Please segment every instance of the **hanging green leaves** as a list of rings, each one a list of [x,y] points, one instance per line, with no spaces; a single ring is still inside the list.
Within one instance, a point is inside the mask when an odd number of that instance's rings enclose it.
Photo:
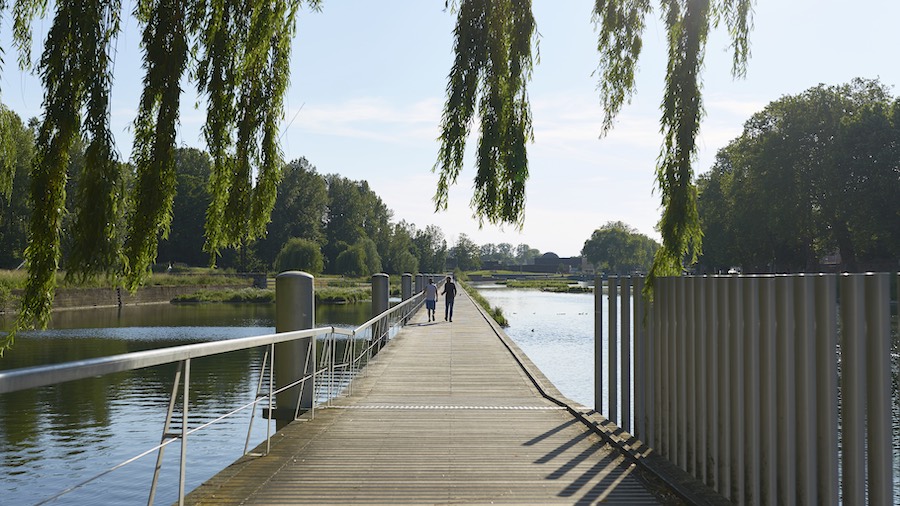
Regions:
[[[480,135],[476,157],[477,171],[472,205],[479,222],[524,224],[525,185],[528,175],[526,144],[533,136],[527,86],[532,70],[532,47],[535,43],[535,27],[530,1],[506,0],[460,0],[458,7],[458,18],[455,30],[455,60],[449,76],[447,95],[441,126],[441,148],[434,170],[440,173],[437,191],[434,198],[437,210],[446,209],[450,185],[454,184],[462,168],[466,142],[471,124],[476,113],[480,119]]]
[[[693,181],[692,163],[696,155],[696,139],[703,113],[700,76],[709,28],[724,19],[731,37],[734,54],[732,71],[735,76],[744,76],[749,55],[748,33],[752,24],[752,0],[660,0],[660,7],[667,30],[668,58],[664,96],[662,103],[661,131],[664,139],[657,168],[657,182],[664,210],[657,226],[664,244],[657,252],[650,274],[651,282],[646,285],[651,291],[655,277],[681,273],[686,258],[692,264],[700,252],[702,237],[697,209],[697,193]],[[608,131],[616,115],[634,91],[634,71],[641,48],[641,33],[645,27],[644,18],[651,8],[648,0],[597,0],[594,9],[595,22],[599,30],[598,45],[602,78],[599,86],[605,111],[603,131]]]

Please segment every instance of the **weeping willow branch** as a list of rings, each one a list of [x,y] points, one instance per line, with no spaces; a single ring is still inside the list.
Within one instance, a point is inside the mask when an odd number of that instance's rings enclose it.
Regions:
[[[142,43],[144,51],[144,86],[138,114],[134,124],[135,132],[133,154],[137,175],[135,190],[132,201],[128,232],[124,248],[126,286],[134,291],[146,278],[156,258],[159,237],[168,237],[176,183],[175,164],[175,144],[181,92],[180,83],[187,64],[188,46],[186,30],[187,20],[187,0],[143,0],[138,7],[138,16],[144,24]]]
[[[668,58],[665,89],[662,104],[661,132],[664,139],[656,171],[663,209],[658,226],[664,245],[657,251],[645,291],[652,295],[653,282],[657,276],[681,274],[685,262],[694,263],[701,251],[702,237],[697,208],[697,192],[693,182],[692,164],[696,155],[696,139],[703,114],[701,87],[701,73],[707,37],[711,26],[724,19],[732,39],[733,59],[732,73],[737,77],[745,75],[749,49],[748,37],[752,22],[752,0],[660,0],[660,7],[667,30]],[[593,18],[599,29],[598,46],[602,78],[599,86],[605,111],[603,134],[609,130],[615,117],[635,91],[634,72],[642,46],[641,33],[645,26],[644,18],[651,8],[648,0],[596,0]]]
[[[459,4],[454,46],[455,60],[450,73],[441,128],[442,144],[434,170],[440,174],[434,201],[437,210],[447,209],[449,187],[455,183],[462,168],[466,142],[476,110],[481,121],[476,163],[475,191],[471,203],[480,225],[485,221],[496,224],[509,223],[521,227],[524,220],[525,185],[528,175],[526,144],[533,136],[527,86],[532,70],[532,47],[535,43],[535,27],[530,1],[502,0],[462,0]]]

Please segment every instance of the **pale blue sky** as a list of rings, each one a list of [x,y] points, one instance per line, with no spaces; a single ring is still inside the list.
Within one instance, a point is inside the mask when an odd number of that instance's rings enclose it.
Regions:
[[[454,15],[444,10],[444,0],[325,0],[323,12],[301,12],[294,46],[291,87],[286,102],[283,148],[287,159],[305,156],[322,174],[337,173],[353,179],[366,179],[394,212],[394,220],[403,219],[420,227],[440,225],[451,243],[463,232],[480,244],[490,242],[524,243],[565,256],[576,255],[593,230],[608,221],[621,220],[654,237],[660,198],[653,193],[655,165],[660,146],[659,113],[665,66],[665,30],[657,15],[649,20],[638,78],[638,92],[632,104],[624,108],[611,135],[598,139],[602,114],[596,89],[596,36],[591,19],[592,0],[534,0],[534,12],[540,36],[540,61],[529,86],[536,142],[529,146],[530,172],[524,230],[487,226],[480,231],[468,206],[475,169],[469,162],[451,193],[450,210],[435,214],[431,200],[438,176],[431,172],[439,146],[437,137],[451,55]],[[855,77],[875,78],[892,87],[900,84],[896,50],[900,45],[900,32],[895,27],[900,15],[900,3],[890,0],[757,0],[751,37],[752,54],[747,79],[735,81],[730,76],[731,56],[721,27],[709,39],[704,76],[704,96],[707,114],[702,126],[696,172],[708,171],[717,150],[740,133],[743,122],[769,102],[787,94],[795,94],[820,83],[841,84]],[[140,92],[139,27],[134,19],[127,19],[117,46],[116,79],[111,110],[118,149],[127,159],[131,149],[130,126]],[[0,39],[7,52],[1,81],[3,102],[25,118],[40,114],[40,81],[17,71],[9,42],[9,15],[0,23]],[[186,88],[178,143],[202,148],[203,106],[195,110],[196,96]],[[36,25],[36,39],[50,24],[46,19]]]

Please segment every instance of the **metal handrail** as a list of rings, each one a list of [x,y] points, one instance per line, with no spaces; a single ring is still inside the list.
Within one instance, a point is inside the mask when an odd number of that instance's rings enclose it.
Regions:
[[[56,364],[0,371],[0,394],[47,386],[76,380],[174,363],[179,365],[160,444],[74,485],[44,500],[49,502],[156,451],[160,452],[148,502],[152,505],[163,448],[179,440],[185,441],[187,436],[265,401],[269,402],[269,409],[275,394],[310,380],[316,383],[317,378],[329,377],[328,391],[325,397],[325,404],[351,388],[353,378],[372,358],[390,339],[392,330],[406,324],[411,316],[424,302],[424,293],[420,292],[353,329],[330,326],[311,329],[247,337],[223,341],[185,345],[153,350],[149,350]],[[190,361],[194,359],[254,348],[266,346],[268,351],[264,358],[255,400],[188,431],[186,421]],[[331,357],[327,364],[316,367],[312,373],[276,390],[271,384],[273,362],[274,344],[321,335],[332,335],[326,341],[331,347]],[[172,417],[183,365],[186,369],[184,377],[184,400],[182,433],[169,435],[168,428]],[[346,336],[349,341],[339,364],[334,355],[334,338],[337,334]],[[364,337],[367,331],[369,344],[356,356],[354,348],[355,339]],[[179,504],[183,503],[185,462],[182,454]],[[270,383],[267,395],[260,392],[268,361]],[[334,379],[338,370],[343,371],[340,387],[336,389]],[[313,395],[313,407],[320,403],[317,395]],[[267,431],[267,447],[271,436]]]

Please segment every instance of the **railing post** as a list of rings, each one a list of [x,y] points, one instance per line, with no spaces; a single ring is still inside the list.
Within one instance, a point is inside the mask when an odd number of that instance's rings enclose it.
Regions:
[[[708,373],[710,369],[710,364],[707,354],[708,349],[705,313],[708,309],[706,305],[706,291],[710,280],[707,276],[693,278],[693,298],[691,302],[693,309],[692,318],[695,337],[695,364],[696,400],[694,417],[696,426],[696,477],[703,482],[707,481],[708,443],[708,433],[709,429],[707,400],[708,384]]]
[[[815,281],[816,344],[817,423],[817,469],[819,496],[819,504],[827,506],[837,506],[839,498],[838,463],[838,399],[837,344],[837,312],[836,275],[818,275]]]
[[[760,422],[762,415],[760,408],[760,344],[759,277],[749,277],[744,280],[743,321],[744,325],[743,344],[744,364],[745,436],[744,440],[745,450],[745,485],[744,492],[745,504],[754,505],[761,504],[760,489],[760,465],[761,457],[760,440]]]
[[[644,318],[643,289],[644,278],[636,276],[633,280],[632,313],[634,352],[634,372],[635,394],[634,405],[635,435],[646,442],[649,442],[647,438],[647,410],[648,386],[647,376],[648,362],[647,335],[645,325],[648,321]]]
[[[720,454],[719,438],[720,428],[718,423],[719,405],[719,377],[718,372],[719,362],[718,351],[719,347],[718,332],[717,290],[719,281],[714,277],[707,277],[705,281],[706,290],[704,296],[706,357],[707,371],[706,381],[707,389],[707,400],[706,404],[707,416],[707,430],[706,483],[714,489],[719,490],[719,476]]]
[[[412,274],[408,273],[403,273],[401,281],[401,295],[402,301],[406,301],[412,297]]]
[[[420,273],[415,275],[415,294],[421,293],[424,289],[425,285],[424,280],[425,279],[424,274]]]
[[[797,369],[795,378],[797,407],[797,465],[798,503],[803,504],[817,504],[816,463],[816,400],[815,330],[813,278],[804,275],[794,276],[795,292],[796,350]]]
[[[866,332],[867,409],[866,418],[868,422],[868,497],[871,504],[891,504],[893,500],[892,462],[891,387],[891,375],[890,296],[889,279],[887,274],[867,274],[864,281],[866,300],[865,304]]]
[[[315,328],[315,316],[314,277],[308,273],[295,271],[287,271],[276,276],[276,332],[280,333]],[[276,344],[274,348],[274,376],[277,389],[296,382],[306,376],[314,373],[316,364],[315,337],[307,337]],[[276,411],[269,416],[276,418],[276,429],[279,430],[294,420],[297,409],[312,409],[314,401],[314,378],[276,394]]]
[[[372,276],[371,286],[372,294],[372,318],[381,314],[389,309],[389,276],[384,273],[377,273]],[[386,322],[383,324],[376,323],[373,327],[372,345],[373,352],[376,352],[385,345],[388,331]]]
[[[608,407],[607,418],[614,423],[618,424],[619,420],[618,415],[618,369],[617,365],[618,359],[617,305],[618,301],[618,276],[608,276],[608,301],[609,321],[608,344],[609,355],[608,356]]]
[[[780,275],[776,280],[776,318],[777,322],[776,335],[777,348],[776,353],[776,386],[778,410],[777,421],[778,471],[778,504],[794,504],[796,500],[796,479],[797,475],[795,459],[796,455],[796,401],[794,373],[795,361],[795,348],[793,306],[793,287],[792,278]],[[846,504],[861,504],[851,501]]]
[[[602,413],[603,401],[603,369],[602,365],[603,355],[602,328],[603,324],[602,303],[602,276],[596,275],[594,283],[594,388],[594,408],[598,413]]]
[[[715,338],[717,342],[717,392],[718,414],[717,418],[718,448],[717,490],[726,497],[731,498],[731,455],[730,434],[731,426],[729,422],[730,416],[730,378],[729,311],[729,278],[724,276],[715,278],[717,295],[716,304],[717,325]]]
[[[631,367],[631,278],[624,275],[621,279],[620,323],[621,373],[620,389],[622,393],[621,398],[621,421],[620,426],[629,433],[633,432],[631,412],[632,400],[631,394],[633,381]]]
[[[761,503],[768,505],[777,504],[777,482],[778,478],[777,445],[777,413],[778,409],[776,379],[777,372],[776,363],[777,354],[776,349],[776,310],[775,277],[768,276],[760,279],[759,307],[760,315],[760,413],[761,417],[760,426],[761,444],[760,461]],[[836,402],[838,392],[834,392]],[[832,353],[836,350],[833,344]],[[835,440],[835,452],[837,447]]]
[[[674,405],[677,414],[676,445],[676,463],[683,471],[690,472],[688,464],[689,458],[689,448],[688,389],[688,352],[687,337],[685,322],[686,276],[673,277],[673,295],[674,307],[672,336],[675,349],[673,368],[675,372],[675,390]]]

